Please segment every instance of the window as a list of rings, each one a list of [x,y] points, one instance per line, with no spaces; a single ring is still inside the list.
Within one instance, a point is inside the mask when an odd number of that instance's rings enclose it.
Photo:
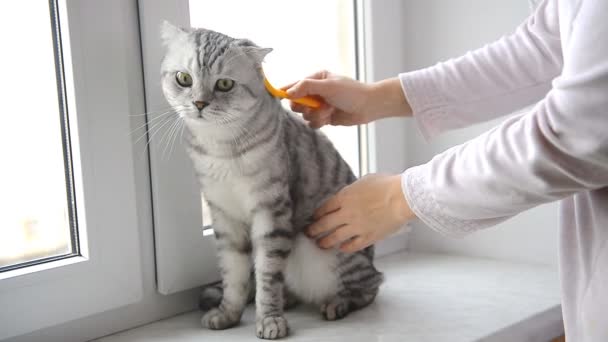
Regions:
[[[0,250],[3,265],[0,275],[0,340],[129,304],[139,300],[142,294],[137,201],[150,201],[147,193],[138,193],[135,166],[137,162],[130,132],[136,120],[128,114],[144,112],[141,80],[137,23],[127,19],[129,14],[136,18],[136,6],[126,2],[88,2],[51,0],[45,2],[25,3],[14,1],[0,4],[0,33],[4,45],[0,58],[4,66],[0,87],[4,95],[2,132],[0,138],[3,163],[0,169],[0,235]]]
[[[357,78],[357,54],[355,2],[351,0],[343,0],[328,2],[319,0],[291,2],[287,5],[279,0],[256,2],[240,0],[222,1],[190,0],[173,3],[169,6],[159,1],[144,1],[140,7],[142,27],[146,82],[147,106],[151,116],[147,119],[154,120],[167,106],[158,83],[159,63],[164,53],[160,43],[159,32],[160,23],[165,19],[184,27],[201,27],[219,31],[234,37],[249,38],[261,46],[274,48],[273,52],[268,55],[264,66],[265,72],[273,84],[277,86],[299,79],[319,69],[326,68]],[[189,160],[182,148],[176,148],[170,156],[166,156],[166,141],[152,139],[150,143],[151,172],[154,209],[158,288],[161,293],[167,294],[194,287],[219,279],[216,266],[214,241],[210,229],[200,230],[202,226],[210,227],[210,220]],[[367,167],[361,158],[360,128],[356,127],[328,127],[323,129],[333,142],[356,174],[360,174],[361,166]],[[264,13],[268,19],[260,21],[260,16],[250,13]],[[310,25],[311,20],[315,20],[315,25]]]
[[[26,70],[19,77],[29,77],[46,97],[66,100],[62,107],[59,102],[45,109],[49,120],[53,117],[60,124],[59,109],[63,108],[64,129],[56,128],[55,132],[69,132],[69,146],[58,139],[59,149],[51,149],[58,170],[67,170],[65,152],[71,152],[71,177],[56,178],[56,185],[64,194],[52,197],[68,215],[60,234],[65,250],[28,257],[32,263],[25,264],[14,258],[8,263],[17,266],[0,274],[0,341],[19,335],[19,340],[85,340],[187,310],[195,304],[196,291],[181,291],[218,278],[213,240],[202,236],[201,199],[190,163],[183,149],[175,147],[172,153],[163,153],[161,146],[151,143],[149,155],[141,141],[138,127],[146,127],[146,112],[149,120],[165,104],[158,85],[159,62],[162,56],[159,40],[159,27],[163,19],[188,28],[190,17],[189,0],[95,1],[48,0],[22,9],[16,0],[9,6],[0,6],[0,35],[3,42],[10,42],[8,35],[23,36],[30,30],[51,30],[49,16],[54,15],[61,49],[54,45],[52,35],[34,37],[59,54],[63,61],[63,87],[40,87],[47,80],[56,86],[55,63],[47,61],[48,80],[40,75],[31,76],[32,66],[19,59],[9,68]],[[358,22],[365,15],[365,27],[357,25],[357,39],[372,47],[365,52],[366,75],[379,78],[392,76],[399,71],[399,31],[390,26],[399,20],[398,0],[392,2],[355,1]],[[401,141],[394,138],[403,133],[398,124],[369,125],[371,169],[397,171],[403,167]],[[281,74],[268,75],[276,85],[303,76],[317,68],[338,68],[328,60],[316,65],[300,64],[298,73],[281,80]],[[346,0],[334,6],[345,9],[343,20],[353,20],[355,8]],[[20,113],[41,103],[32,95],[20,108]],[[151,291],[155,270],[160,294],[180,293],[169,297],[159,296]],[[273,66],[281,63],[279,43],[271,43],[275,48]],[[286,8],[282,3],[273,10],[291,15],[293,1]],[[10,18],[25,18],[28,25],[9,26]],[[351,151],[356,144],[354,130],[348,128],[344,133],[352,138]],[[356,154],[345,156],[356,172]],[[375,155],[375,145],[381,150],[391,149],[393,154]],[[367,147],[366,134],[359,134],[359,144]],[[390,239],[395,248],[403,248],[404,242]],[[270,10],[262,5],[256,8],[256,15]],[[78,244],[73,244],[74,227],[78,228]],[[355,75],[345,61],[343,73]],[[152,217],[150,202],[154,210],[154,228],[149,224]],[[9,175],[3,162],[0,176]],[[327,3],[316,1],[312,5],[327,7]],[[155,252],[156,265],[147,258]],[[367,166],[363,157],[358,160],[363,169]],[[2,78],[0,88],[12,81]],[[40,16],[33,20],[32,11],[39,11]],[[2,55],[17,53],[4,48]],[[59,260],[44,259],[54,253]],[[250,5],[244,0],[235,9]],[[333,22],[334,27],[354,28]],[[77,215],[69,213],[70,205],[76,209]],[[348,150],[339,146],[343,154],[349,155]],[[357,44],[360,53],[365,44]],[[42,55],[35,62],[44,63]],[[70,178],[73,197],[69,194]],[[368,149],[360,149],[362,156]],[[143,80],[146,88],[145,102]]]
[[[3,104],[4,119],[0,131],[0,152],[5,166],[0,169],[0,206],[2,213],[0,220],[0,272],[80,254],[73,199],[71,156],[64,95],[62,59],[58,24],[52,8],[43,2],[32,5],[22,2],[2,2],[0,6],[0,22],[7,27],[20,27],[24,18],[14,13],[27,13],[32,24],[28,30],[23,30],[18,34],[5,34],[3,41],[5,52],[0,55],[0,65],[13,67],[4,69],[4,82],[0,83],[0,91],[8,101]]]

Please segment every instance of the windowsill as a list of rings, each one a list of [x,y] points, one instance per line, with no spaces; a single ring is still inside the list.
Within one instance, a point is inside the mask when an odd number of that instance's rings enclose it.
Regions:
[[[316,308],[301,306],[286,313],[291,329],[290,341],[479,341],[548,341],[563,334],[560,306],[558,278],[556,272],[549,267],[476,258],[436,254],[399,253],[380,258],[376,264],[385,273],[387,280],[374,304],[337,322],[324,322]],[[210,331],[200,327],[200,312],[188,313],[99,339],[100,342],[167,341],[177,342],[202,341],[252,341],[254,337],[254,311],[251,305],[247,310],[240,325],[230,330]]]

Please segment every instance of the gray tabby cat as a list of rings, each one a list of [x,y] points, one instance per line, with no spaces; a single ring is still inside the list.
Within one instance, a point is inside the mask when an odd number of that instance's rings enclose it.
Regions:
[[[370,304],[375,297],[383,278],[373,265],[373,246],[354,254],[345,254],[335,250],[322,250],[301,232],[311,223],[314,210],[330,196],[357,179],[325,135],[308,127],[302,119],[282,107],[279,100],[271,96],[264,88],[260,62],[271,49],[259,48],[249,40],[234,39],[218,32],[202,29],[181,29],[164,22],[162,29],[162,38],[167,49],[161,68],[163,90],[166,98],[186,124],[187,148],[212,214],[222,280],[221,288],[209,287],[203,290],[201,305],[210,310],[202,317],[202,324],[211,329],[226,329],[238,323],[246,305],[255,292],[257,337],[269,339],[280,338],[288,334],[288,326],[283,314],[283,309],[298,300],[319,305],[324,319],[331,320],[343,318],[350,312]]]

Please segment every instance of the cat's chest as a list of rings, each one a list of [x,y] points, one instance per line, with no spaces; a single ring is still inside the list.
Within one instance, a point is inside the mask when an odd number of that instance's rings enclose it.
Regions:
[[[259,200],[256,196],[255,192],[251,191],[251,180],[239,177],[233,177],[231,178],[222,180],[212,179],[206,179],[203,186],[204,196],[212,203],[230,216],[243,222],[250,223],[252,219],[251,214],[255,205]]]

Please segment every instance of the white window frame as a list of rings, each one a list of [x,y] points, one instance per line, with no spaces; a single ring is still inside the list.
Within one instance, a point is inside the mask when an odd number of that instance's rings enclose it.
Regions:
[[[138,62],[133,66],[131,55],[139,56],[139,46],[136,42],[138,26],[125,16],[124,7],[129,5],[123,1],[90,2],[59,0],[59,8],[70,132],[71,137],[78,226],[81,246],[81,256],[70,258],[6,272],[0,273],[0,340],[20,335],[140,301],[142,294],[142,278],[138,229],[137,200],[149,200],[149,196],[136,193],[134,163],[135,158],[131,134],[130,113],[141,110],[143,98]],[[113,32],[113,39],[107,39]]]
[[[407,48],[404,43],[405,34],[402,23],[402,16],[404,12],[404,3],[400,0],[385,0],[381,1],[365,0],[357,0],[357,9],[360,13],[359,17],[360,25],[358,25],[360,50],[358,56],[364,60],[358,65],[364,69],[360,71],[360,79],[366,82],[373,82],[395,77],[400,73],[405,71]],[[368,124],[361,129],[366,130],[361,143],[368,146],[367,151],[368,155],[362,157],[368,159],[369,173],[402,173],[409,165],[407,151],[407,147],[411,140],[407,135],[413,128],[413,123],[401,118],[392,118],[378,121]],[[376,244],[376,257],[407,249],[409,224],[392,236]]]
[[[213,236],[203,236],[200,191],[191,163],[184,149],[176,148],[168,159],[163,145],[153,139],[150,143],[150,156],[154,214],[157,273],[157,286],[160,293],[171,294],[205,284],[219,279],[216,263],[214,240]],[[399,72],[401,48],[397,40],[386,40],[386,38],[402,34],[390,24],[399,23],[400,3],[396,1],[387,1],[380,4],[369,1],[355,1],[358,24],[358,73],[360,79],[370,81],[393,76]],[[160,0],[141,0],[139,4],[146,93],[146,104],[149,112],[155,112],[167,107],[159,82],[159,71],[164,49],[160,43],[159,32],[162,21],[167,20],[179,26],[189,27],[189,0],[164,1]],[[405,165],[405,123],[382,122],[360,127],[362,171],[401,172]],[[399,234],[393,238],[380,244],[377,249],[380,255],[405,248],[405,235]]]
[[[203,236],[202,207],[200,195],[200,187],[195,177],[193,167],[184,149],[179,146],[172,152],[168,158],[163,156],[163,146],[156,140],[152,139],[149,143],[153,202],[157,281],[158,291],[162,294],[171,294],[199,286],[219,278],[213,235]],[[141,0],[139,4],[140,20],[147,112],[156,112],[168,106],[160,87],[160,65],[164,52],[160,38],[160,28],[163,20],[167,20],[178,26],[189,27],[189,9],[188,0],[165,1],[161,0]]]

